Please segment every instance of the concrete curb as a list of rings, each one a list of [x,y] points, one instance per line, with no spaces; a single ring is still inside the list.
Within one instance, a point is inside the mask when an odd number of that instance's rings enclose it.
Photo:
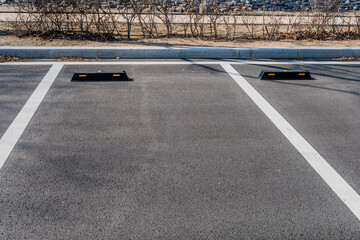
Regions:
[[[239,48],[217,47],[0,47],[0,55],[28,58],[51,59],[65,57],[77,57],[107,59],[113,59],[117,58],[126,59],[173,59],[177,58],[200,59],[320,59],[346,57],[360,57],[360,48],[327,48],[305,47],[283,48]]]

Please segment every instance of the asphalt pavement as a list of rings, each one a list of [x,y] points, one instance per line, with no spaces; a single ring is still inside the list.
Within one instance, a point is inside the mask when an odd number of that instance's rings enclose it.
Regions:
[[[2,136],[6,130],[23,106],[34,90],[43,78],[51,66],[36,66],[35,64],[32,66],[0,66],[0,132],[0,136]]]
[[[0,233],[2,239],[360,239],[360,223],[353,211],[305,159],[284,135],[233,79],[220,64],[148,64],[65,64],[56,78],[0,170]],[[281,64],[237,64],[231,65],[304,137],[356,192],[360,192],[360,165],[358,161],[360,154],[360,104],[359,65]],[[47,64],[28,66],[0,66],[0,138],[4,133],[50,68]],[[70,82],[74,71],[93,71],[125,70],[133,82]],[[311,71],[315,80],[265,81],[256,78],[263,69],[305,69]],[[6,142],[2,137],[0,144]]]

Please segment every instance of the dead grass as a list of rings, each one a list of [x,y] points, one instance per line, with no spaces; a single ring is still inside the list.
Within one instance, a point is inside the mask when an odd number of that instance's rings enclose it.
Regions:
[[[97,62],[102,60],[97,58],[95,59],[87,59],[83,57],[61,57],[63,58],[58,58],[53,60],[66,61],[75,61],[77,62],[88,61]]]
[[[280,40],[276,41],[270,40],[249,40],[245,39],[231,40],[221,40],[205,39],[189,37],[184,38],[180,37],[160,38],[135,38],[132,40],[125,40],[104,41],[100,42],[98,41],[82,40],[60,39],[45,39],[38,37],[18,37],[11,34],[12,29],[10,24],[0,23],[0,46],[60,46],[58,47],[65,46],[94,47],[130,47],[161,46],[180,46],[184,47],[188,46],[215,47],[360,47],[360,40],[325,40],[327,41],[319,40]],[[178,29],[174,29],[175,33],[182,30],[179,24]],[[243,29],[239,29],[239,31],[247,32],[244,26]]]
[[[234,41],[210,40],[194,38],[175,38],[145,39],[128,41],[128,40],[102,42],[92,41],[66,40],[67,39],[46,40],[36,37],[31,37],[21,38],[10,35],[0,36],[0,46],[60,46],[58,47],[65,46],[94,47],[134,47],[157,46],[180,46],[184,47],[188,46],[215,47],[360,47],[360,40],[323,41],[317,40],[299,40],[295,41],[287,40],[276,41],[264,40],[241,40]]]
[[[29,59],[17,57],[6,56],[0,55],[0,62],[14,62],[18,61],[31,60]]]
[[[341,58],[337,58],[333,60],[342,61],[360,61],[360,58],[358,57],[343,57]]]

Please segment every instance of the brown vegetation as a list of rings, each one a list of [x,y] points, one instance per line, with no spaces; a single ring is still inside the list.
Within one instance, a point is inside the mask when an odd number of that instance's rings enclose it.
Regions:
[[[262,12],[263,16],[262,21],[258,22],[259,16],[242,11],[235,12],[230,9],[224,14],[223,8],[216,4],[209,7],[205,16],[193,0],[187,0],[186,21],[180,23],[173,20],[175,15],[171,12],[172,6],[160,0],[146,0],[142,1],[130,0],[122,0],[120,5],[113,6],[100,4],[91,0],[59,1],[50,2],[46,0],[38,0],[34,2],[22,2],[18,7],[17,21],[12,25],[16,35],[22,37],[33,36],[45,39],[59,39],[108,41],[137,39],[171,38],[198,38],[210,40],[223,40],[228,41],[245,40],[304,40],[308,39],[315,40],[339,40],[360,39],[360,17],[356,12],[349,15],[342,15],[338,13],[324,10],[313,12],[309,21],[309,12],[302,12],[295,14],[288,24],[283,24],[283,15],[275,15],[270,12]],[[241,22],[237,19],[241,15]]]
[[[28,60],[30,59],[19,58],[21,57],[16,57],[6,56],[0,55],[0,62],[8,62],[21,61]]]
[[[360,61],[360,58],[358,57],[340,57],[342,58],[337,58],[333,60],[344,61]]]

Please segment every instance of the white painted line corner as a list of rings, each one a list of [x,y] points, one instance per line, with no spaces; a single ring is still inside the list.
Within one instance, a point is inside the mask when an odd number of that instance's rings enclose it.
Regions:
[[[229,63],[222,63],[221,65],[224,69],[264,113],[292,144],[312,167],[353,213],[360,221],[360,196],[328,163],[285,119],[255,90]]]
[[[12,151],[25,129],[41,103],[54,81],[63,67],[63,63],[55,63],[50,69],[34,91],[25,104],[6,131],[0,140],[0,170]]]

